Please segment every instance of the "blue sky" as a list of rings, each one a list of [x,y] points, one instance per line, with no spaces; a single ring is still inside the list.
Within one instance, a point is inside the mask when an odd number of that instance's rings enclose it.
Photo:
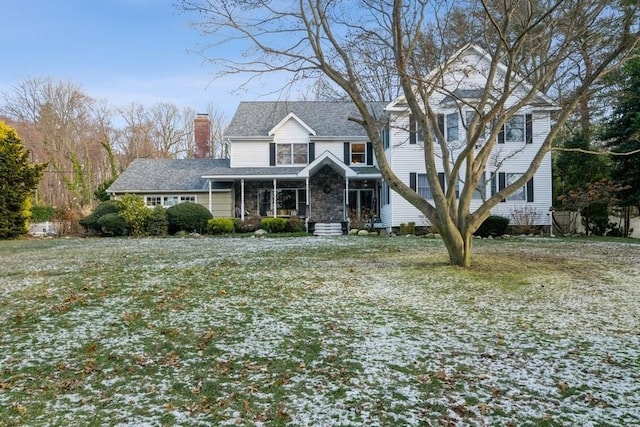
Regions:
[[[26,78],[49,77],[55,80],[70,81],[80,86],[89,95],[97,99],[106,99],[111,106],[125,106],[132,102],[151,105],[157,102],[170,102],[179,107],[189,107],[203,113],[210,103],[231,118],[239,101],[271,99],[262,96],[272,91],[265,82],[257,82],[240,95],[231,93],[245,79],[239,76],[213,80],[214,67],[194,52],[208,42],[188,24],[193,17],[183,13],[176,8],[173,0],[3,0],[0,9],[1,13],[0,34],[3,62],[0,66],[0,92],[5,92]]]

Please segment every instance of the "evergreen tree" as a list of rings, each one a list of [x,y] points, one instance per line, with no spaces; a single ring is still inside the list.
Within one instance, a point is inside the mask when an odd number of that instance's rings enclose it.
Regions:
[[[28,231],[27,226],[30,213],[30,198],[38,185],[46,165],[33,163],[29,158],[29,152],[25,150],[21,141],[13,129],[0,120],[0,238],[14,238]]]
[[[640,149],[640,58],[636,58],[624,65],[618,78],[621,90],[616,100],[612,116],[608,122],[603,133],[603,137],[612,152],[628,153]],[[640,152],[631,155],[613,156],[612,163],[611,179],[625,188],[618,194],[620,206],[640,206]]]
[[[563,196],[565,197],[571,193],[587,187],[588,183],[593,183],[609,177],[610,163],[606,157],[574,151],[560,151],[555,154],[553,167],[554,183],[554,205],[559,204],[559,198]],[[576,134],[564,141],[561,145],[565,148],[572,149],[595,150],[588,138],[581,134]]]

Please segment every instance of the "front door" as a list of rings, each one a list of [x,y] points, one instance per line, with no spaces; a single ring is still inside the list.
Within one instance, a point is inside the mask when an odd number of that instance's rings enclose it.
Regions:
[[[374,193],[374,189],[353,189],[349,191],[349,202],[350,218],[357,219],[365,221],[375,216],[376,211]]]

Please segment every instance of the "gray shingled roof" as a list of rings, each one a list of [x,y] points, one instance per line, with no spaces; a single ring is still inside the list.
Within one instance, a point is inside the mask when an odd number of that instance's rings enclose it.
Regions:
[[[364,129],[359,125],[347,119],[351,117],[359,118],[360,114],[353,102],[287,101],[264,101],[260,102],[241,102],[225,133],[228,137],[257,136],[267,136],[269,131],[290,113],[294,114],[315,131],[318,136],[366,136]],[[384,108],[389,102],[377,102],[369,104],[377,117],[382,117],[384,113]]]
[[[106,191],[120,193],[127,192],[162,191],[200,191],[208,189],[208,182],[201,176],[210,174],[216,170],[229,170],[229,159],[177,159],[173,160],[151,159],[135,159]]]

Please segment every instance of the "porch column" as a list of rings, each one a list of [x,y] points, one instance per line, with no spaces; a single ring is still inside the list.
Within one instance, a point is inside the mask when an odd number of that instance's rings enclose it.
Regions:
[[[348,221],[349,219],[348,213],[349,209],[349,179],[345,174],[345,189],[344,194],[343,213],[344,221]]]
[[[306,187],[306,197],[305,204],[306,208],[305,217],[307,223],[311,215],[310,214],[310,181],[309,177],[306,177],[305,181]]]
[[[273,181],[273,198],[272,196],[273,202],[272,208],[273,212],[273,217],[275,218],[277,215],[277,191],[276,178],[274,178]]]
[[[242,179],[241,180],[241,220],[244,221],[245,219],[245,182],[244,178]]]
[[[212,182],[210,178],[208,181],[208,209],[211,214],[212,212]]]

